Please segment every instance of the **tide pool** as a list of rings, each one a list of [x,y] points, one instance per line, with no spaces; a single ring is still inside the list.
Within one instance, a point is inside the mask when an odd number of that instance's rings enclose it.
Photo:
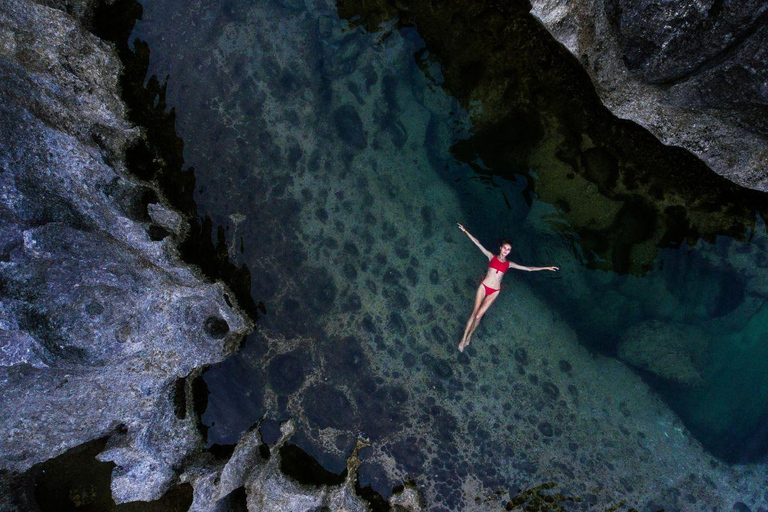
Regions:
[[[441,40],[436,26],[404,23],[405,17],[376,19],[365,11],[349,13],[328,2],[144,2],[144,15],[131,37],[148,42],[151,74],[167,78],[167,104],[176,110],[176,131],[183,141],[185,166],[194,168],[197,208],[221,229],[216,241],[234,263],[250,269],[252,297],[266,309],[240,353],[204,374],[210,394],[203,417],[209,445],[232,445],[256,421],[296,420],[299,433],[290,441],[338,474],[359,436],[372,442],[361,454],[360,482],[386,497],[407,478],[414,478],[431,510],[490,510],[528,489],[554,481],[565,510],[606,510],[623,502],[639,510],[728,510],[736,501],[767,508],[765,398],[768,381],[764,343],[767,243],[760,196],[722,182],[693,158],[608,115],[588,91],[567,99],[570,65],[544,43],[520,46],[508,73],[492,73],[480,30]],[[512,272],[465,354],[456,351],[486,259],[455,226],[460,221],[494,253],[500,236],[513,239],[512,260],[527,266],[559,265],[560,274]],[[509,38],[544,37],[522,15],[510,21]],[[476,58],[472,68],[462,60],[471,49]]]

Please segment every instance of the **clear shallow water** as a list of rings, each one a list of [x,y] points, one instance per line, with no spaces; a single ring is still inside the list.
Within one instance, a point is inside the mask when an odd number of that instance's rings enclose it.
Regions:
[[[552,480],[583,501],[570,507],[608,506],[626,498],[640,507],[729,506],[737,499],[765,507],[764,470],[720,464],[688,436],[687,428],[712,454],[727,461],[762,461],[766,452],[764,313],[766,246],[765,227],[747,201],[729,191],[712,203],[680,200],[687,193],[656,186],[645,167],[689,165],[683,156],[638,159],[632,138],[624,146],[608,145],[594,133],[575,136],[562,104],[535,98],[508,121],[488,123],[480,110],[489,104],[451,96],[440,86],[451,79],[414,27],[370,33],[339,18],[333,6],[245,2],[161,4],[146,2],[144,20],[133,34],[150,42],[153,74],[170,76],[167,102],[176,108],[186,164],[195,167],[199,210],[223,228],[230,257],[252,270],[252,295],[268,309],[241,353],[206,373],[210,401],[204,416],[210,444],[232,444],[259,418],[298,420],[300,435],[293,440],[333,471],[340,471],[357,434],[372,439],[360,480],[385,495],[409,475],[417,479],[434,510],[483,508],[496,488],[512,493]],[[514,273],[464,356],[455,351],[485,259],[454,226],[460,220],[491,249],[498,235],[514,238],[513,260],[530,265],[559,264],[562,274]],[[645,369],[630,370],[615,357],[630,359]],[[655,396],[661,396],[683,420],[682,424]],[[631,186],[629,175],[646,186]]]

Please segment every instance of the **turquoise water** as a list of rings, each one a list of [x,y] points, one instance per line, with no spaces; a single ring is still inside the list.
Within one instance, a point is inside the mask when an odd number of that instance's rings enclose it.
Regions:
[[[267,308],[241,352],[205,373],[209,405],[203,416],[209,444],[232,445],[256,420],[297,420],[299,434],[291,441],[339,473],[358,435],[373,442],[362,454],[361,483],[386,496],[409,476],[415,479],[432,510],[485,510],[500,506],[502,498],[550,481],[581,501],[562,504],[567,509],[605,509],[622,501],[642,510],[729,509],[736,501],[767,508],[765,460],[768,451],[765,330],[768,242],[758,205],[765,200],[705,176],[696,184],[680,168],[704,173],[703,166],[618,121],[604,120],[604,132],[586,132],[558,97],[527,85],[506,99],[513,114],[488,122],[491,99],[464,94],[452,84],[448,66],[414,27],[398,27],[394,19],[371,31],[340,18],[334,6],[320,2],[144,3],[145,14],[132,35],[148,42],[152,52],[150,74],[168,78],[168,104],[175,108],[187,166],[194,167],[198,210],[222,228],[230,259],[252,271],[252,296]],[[512,272],[465,354],[456,351],[485,259],[456,227],[460,221],[492,251],[501,236],[513,238],[512,260],[525,265],[559,265],[560,274]],[[693,193],[701,185],[720,191],[704,197]]]

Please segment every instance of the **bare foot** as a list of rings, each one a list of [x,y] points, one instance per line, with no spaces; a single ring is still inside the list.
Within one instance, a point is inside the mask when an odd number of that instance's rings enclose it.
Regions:
[[[465,345],[465,344],[464,340],[462,340],[458,347],[458,350],[461,352],[463,352]]]

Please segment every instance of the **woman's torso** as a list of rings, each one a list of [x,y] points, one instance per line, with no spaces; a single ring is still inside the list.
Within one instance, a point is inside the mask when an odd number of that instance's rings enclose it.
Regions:
[[[502,262],[494,255],[489,262],[486,275],[482,283],[493,288],[499,288],[502,280],[509,267],[509,259]]]

